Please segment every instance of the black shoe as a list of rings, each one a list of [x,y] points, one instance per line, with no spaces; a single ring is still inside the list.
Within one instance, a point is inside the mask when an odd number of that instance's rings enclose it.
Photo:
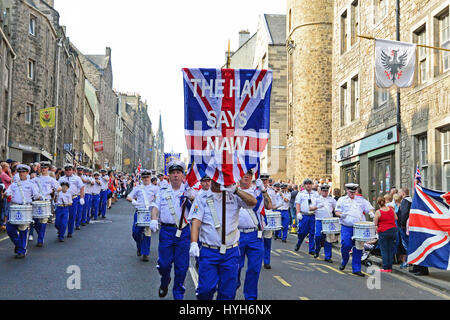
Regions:
[[[82,223],[81,226],[86,226],[86,223]]]
[[[87,225],[91,224],[90,223],[90,221],[86,222]]]
[[[142,255],[138,249],[137,251],[137,256],[139,257],[143,256]]]
[[[264,268],[269,270],[270,268],[271,270],[271,265],[269,264],[264,264]]]
[[[361,272],[353,272],[353,274],[361,277],[365,277],[365,275]]]
[[[287,243],[287,240],[282,240],[283,243]]]
[[[332,259],[325,259],[324,261],[332,264],[333,263]]]
[[[199,264],[197,260],[195,266],[195,267],[198,272],[199,266]]]
[[[314,256],[315,260],[316,259],[319,257],[319,253],[315,253]]]
[[[76,230],[81,230],[81,228],[80,227],[76,227],[75,231]]]
[[[25,255],[20,253],[18,253],[15,257],[15,259],[21,259],[25,258]]]
[[[148,262],[149,261],[149,257],[146,255],[144,255],[142,260],[145,262]]]
[[[309,255],[315,256],[315,253],[313,252],[309,252]]]
[[[167,294],[168,292],[168,288],[164,288],[160,287],[159,290],[159,296],[160,298],[164,298]]]
[[[68,234],[67,237],[68,238],[72,238],[72,234]]]
[[[14,252],[16,255],[18,252],[18,247],[15,247]]]
[[[345,265],[341,265],[339,268],[340,271],[343,271],[344,270],[346,266]]]
[[[299,251],[300,247],[301,246],[297,244],[295,247],[295,251]]]
[[[105,219],[107,217],[102,216],[102,219]]]
[[[35,246],[38,247],[43,247],[43,243],[39,243]]]
[[[58,239],[58,240],[60,243],[64,242],[64,239]]]

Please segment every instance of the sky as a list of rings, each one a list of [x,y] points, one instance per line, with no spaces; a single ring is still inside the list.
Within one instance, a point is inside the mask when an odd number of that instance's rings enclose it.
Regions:
[[[60,14],[60,24],[66,26],[68,37],[83,54],[105,54],[105,47],[111,47],[114,82],[114,89],[121,92],[139,93],[149,106],[149,114],[155,135],[158,127],[160,113],[165,137],[165,152],[173,151],[188,156],[184,138],[184,106],[182,68],[220,68],[225,62],[225,53],[230,39],[232,52],[238,48],[238,34],[240,30],[248,30],[252,34],[256,32],[260,14],[286,14],[286,0],[174,0],[170,1],[138,0],[119,1],[115,0],[55,0],[55,8]]]

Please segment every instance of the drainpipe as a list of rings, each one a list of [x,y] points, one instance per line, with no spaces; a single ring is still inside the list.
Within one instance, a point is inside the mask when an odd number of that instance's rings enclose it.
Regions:
[[[55,122],[54,143],[54,157],[53,161],[56,166],[57,154],[57,148],[58,126],[58,121],[59,105],[59,101],[60,79],[60,61],[62,42],[62,37],[57,44],[57,51],[58,49],[57,58],[57,66],[56,87],[56,106],[57,108],[55,112]]]

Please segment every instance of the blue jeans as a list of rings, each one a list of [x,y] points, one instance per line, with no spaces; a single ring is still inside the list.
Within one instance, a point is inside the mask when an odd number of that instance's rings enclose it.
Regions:
[[[406,233],[406,229],[400,228],[398,228],[402,244],[406,252],[407,255],[408,253],[409,237]]]
[[[379,241],[382,258],[383,264],[383,269],[387,270],[392,269],[393,262],[394,258],[394,247],[396,243],[396,237],[398,233],[396,228],[392,228],[386,231],[378,233],[379,237]]]

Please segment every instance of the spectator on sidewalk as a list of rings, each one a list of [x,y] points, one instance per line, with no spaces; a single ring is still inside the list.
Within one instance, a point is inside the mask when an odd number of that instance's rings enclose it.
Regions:
[[[1,182],[4,186],[4,190],[6,191],[12,183],[12,175],[10,167],[8,163],[3,161],[0,165],[1,165],[2,171],[0,175],[0,178]],[[3,196],[0,200],[2,203],[2,209],[0,212],[0,226],[1,230],[5,230],[6,229],[6,225],[9,213],[10,203],[7,196]]]
[[[406,252],[405,256],[400,257],[400,260],[404,262],[399,266],[402,268],[407,268],[408,266],[407,262],[407,257],[409,238],[406,231],[407,227],[407,222],[409,218],[409,215],[412,202],[412,198],[409,195],[409,188],[402,188],[399,190],[399,194],[402,199],[400,205],[398,213],[398,224],[400,237],[402,245]]]
[[[374,221],[374,223],[377,228],[378,235],[383,264],[383,269],[379,270],[382,272],[392,272],[392,267],[394,260],[394,249],[397,231],[396,223],[397,217],[393,208],[386,205],[385,197],[379,197],[377,200],[377,204],[379,205],[380,209],[376,211]]]

